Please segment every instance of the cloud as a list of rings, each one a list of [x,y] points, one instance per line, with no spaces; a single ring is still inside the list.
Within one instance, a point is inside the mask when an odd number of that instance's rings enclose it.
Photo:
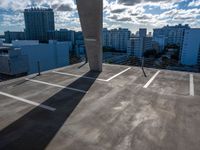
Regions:
[[[180,2],[182,1],[178,0],[118,0],[116,1],[111,1],[104,11],[105,13],[104,20],[110,24],[116,25],[117,24],[121,26],[122,27],[129,27],[133,30],[137,30],[135,28],[145,27],[149,29],[161,27],[166,25],[187,24],[191,25],[193,27],[197,27],[195,26],[200,25],[200,9],[196,8],[196,9],[192,8],[182,9],[178,7]],[[146,11],[147,6],[149,9],[150,7],[152,12],[156,12],[154,11],[160,10],[160,12],[159,13],[151,14],[151,12]],[[188,1],[186,0],[182,0],[183,3],[183,1]]]
[[[126,21],[124,22],[132,21],[132,18],[130,17],[121,17],[123,18],[118,18],[117,21],[124,21],[122,22]]]
[[[144,14],[144,15],[137,16],[136,18],[141,20],[145,20],[153,18],[148,15]]]
[[[168,24],[173,25],[181,23],[183,24],[187,23],[194,27],[200,27],[200,8],[197,7],[200,6],[200,0],[103,0],[104,4],[104,27],[108,27],[109,29],[117,27],[129,28],[133,31],[137,30],[137,28],[144,27],[150,29],[154,28],[161,27]],[[78,30],[80,30],[80,26],[78,14],[76,8],[75,0],[0,0],[0,30],[4,29],[13,29],[15,25],[16,30],[24,28],[23,13],[22,14],[23,9],[29,5],[34,3],[41,7],[42,6],[49,6],[54,9],[55,17],[55,24],[57,29],[64,28]],[[180,8],[180,2],[187,2],[188,6],[186,4],[186,8]],[[1,14],[1,10],[5,10],[5,12]]]
[[[134,5],[142,2],[140,1],[142,0],[118,0],[118,4],[129,5],[127,6]]]
[[[59,11],[73,11],[74,10],[71,5],[67,4],[54,4],[51,6],[54,10]]]
[[[132,21],[132,18],[130,17],[123,17],[115,15],[111,16],[109,18],[114,21],[124,21],[122,22],[127,21],[125,22],[129,21]]]
[[[2,19],[1,26],[10,27],[18,26],[20,29],[21,30],[23,30],[24,25],[24,21],[23,14],[19,12],[18,13],[12,14],[2,14],[2,17],[1,15]]]
[[[117,9],[111,10],[111,13],[121,13],[125,11],[127,9],[124,8],[120,8],[122,9]]]
[[[194,0],[187,5],[190,7],[196,7],[200,6],[200,0]]]
[[[14,11],[23,11],[26,7],[34,5],[35,6],[39,7],[44,6],[48,6],[54,8],[55,10],[62,11],[71,11],[76,8],[74,1],[75,0],[1,0],[0,3],[0,8],[3,9],[7,10],[10,9]]]
[[[139,5],[148,6],[156,6],[161,8],[162,9],[170,9],[178,6],[177,3],[180,2],[182,2],[179,0],[117,0],[117,3],[122,5],[129,6]],[[187,1],[185,0],[181,0],[183,1]]]
[[[170,3],[179,2],[176,0],[118,0],[119,5],[120,4],[129,5],[127,6],[132,5],[133,5],[141,3],[146,3],[151,2],[156,3],[160,2],[165,3]]]
[[[157,17],[158,21],[162,20],[163,21],[167,23],[165,24],[169,23],[170,25],[181,24],[188,24],[192,26],[192,27],[196,27],[198,22],[199,22],[200,13],[200,9],[194,8],[192,9],[175,9],[167,11],[161,14]]]
[[[0,28],[6,30],[12,29],[18,30],[22,30],[24,27],[24,23],[23,10],[28,7],[32,5],[39,7],[50,7],[54,9],[55,19],[55,25],[57,29],[64,28],[80,30],[80,25],[77,13],[76,6],[74,2],[74,0],[0,0],[0,12],[2,9],[5,13],[4,14],[0,13]],[[4,32],[2,31],[0,31],[0,32]]]

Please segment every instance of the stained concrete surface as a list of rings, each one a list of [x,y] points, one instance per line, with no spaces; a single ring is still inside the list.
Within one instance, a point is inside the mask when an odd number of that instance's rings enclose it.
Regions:
[[[194,96],[189,95],[189,73],[185,72],[178,72],[162,70],[148,88],[142,88],[157,71],[154,69],[144,68],[148,78],[145,78],[140,68],[136,67],[132,68],[108,82],[62,75],[51,72],[44,73],[40,76],[30,76],[27,78],[84,90],[89,93],[83,93],[28,81],[23,78],[6,82],[0,83],[0,91],[7,93],[56,108],[56,111],[52,112],[41,108],[0,95],[0,149],[24,149],[77,150],[161,150],[199,150],[200,144],[200,97],[199,93],[200,83],[200,74],[193,74],[194,78]],[[63,68],[58,71],[80,74],[80,75],[106,79],[128,68],[128,66],[108,65],[103,65],[103,72],[99,74],[88,72],[89,68],[87,64],[80,69],[78,69],[79,64]]]
[[[123,71],[128,68],[130,67],[124,66],[119,66],[115,67],[117,66],[111,67],[114,65],[104,64],[104,66],[101,73],[96,72],[92,72],[89,74],[87,74],[87,77],[94,77],[95,79],[96,74],[98,74],[98,78],[101,79],[106,80],[115,75]],[[83,76],[87,70],[88,73],[90,70],[89,66],[87,65],[83,65],[85,66],[75,64],[75,65],[70,66],[66,68],[59,69],[58,72],[71,74],[74,75],[79,75]],[[81,66],[83,67],[80,67]]]

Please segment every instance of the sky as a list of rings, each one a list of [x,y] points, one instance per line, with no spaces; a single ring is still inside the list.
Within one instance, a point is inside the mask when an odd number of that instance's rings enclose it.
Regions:
[[[147,28],[151,33],[152,29],[162,27],[166,25],[188,24],[192,27],[196,28],[200,28],[200,0],[104,0],[104,12],[103,10],[104,17],[104,21],[103,26],[108,29],[117,28],[129,28],[132,32],[136,32],[140,28]],[[23,10],[31,5],[36,5],[40,7],[50,7],[54,9],[55,17],[55,23],[56,29],[70,29],[74,30],[79,31],[81,30],[80,25],[78,14],[75,2],[75,0],[0,0],[0,34],[2,34],[6,31],[24,31],[24,21]]]

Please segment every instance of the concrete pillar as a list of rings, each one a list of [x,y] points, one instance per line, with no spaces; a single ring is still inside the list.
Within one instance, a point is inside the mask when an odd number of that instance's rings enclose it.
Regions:
[[[89,65],[91,70],[96,71],[102,71],[102,37],[103,17],[103,0],[77,0],[77,6],[81,24],[82,29],[84,37],[87,54]]]

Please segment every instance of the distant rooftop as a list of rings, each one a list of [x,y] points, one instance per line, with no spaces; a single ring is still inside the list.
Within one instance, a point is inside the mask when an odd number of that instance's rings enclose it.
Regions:
[[[144,76],[141,68],[117,65],[103,64],[103,72],[90,72],[88,64],[76,64],[70,66],[45,72],[40,76],[33,75],[0,83],[0,149],[49,149],[53,150],[57,149],[62,150],[119,150],[154,150],[158,149],[167,150],[198,150],[200,141],[200,110],[200,74],[144,68],[147,76]]]
[[[25,12],[30,11],[53,11],[53,9],[49,7],[46,6],[42,6],[33,5],[29,6],[24,10]]]

